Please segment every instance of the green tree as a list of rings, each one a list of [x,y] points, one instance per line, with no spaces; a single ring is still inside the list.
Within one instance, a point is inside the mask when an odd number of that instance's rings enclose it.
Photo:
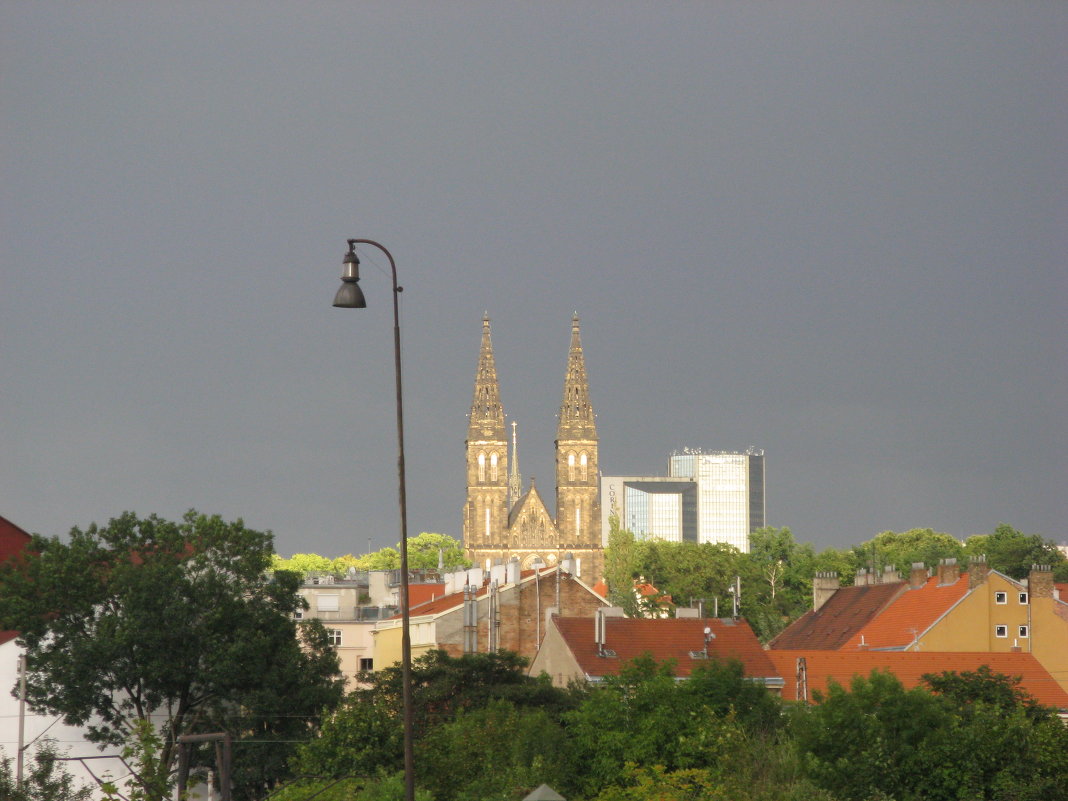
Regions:
[[[542,783],[559,788],[570,786],[575,767],[566,733],[549,711],[535,707],[520,707],[505,699],[492,699],[483,707],[460,711],[454,720],[441,725],[421,741],[416,760],[421,785],[428,789],[437,801],[457,801],[461,799],[480,799],[484,801],[506,801],[521,798]]]
[[[902,532],[885,531],[866,542],[853,548],[855,559],[858,565],[881,571],[886,566],[890,566],[907,576],[912,564],[920,561],[928,566],[935,565],[943,558],[954,558],[961,560],[964,555],[964,546],[957,538],[945,533],[936,532],[929,528],[921,529],[917,528]]]
[[[93,788],[79,782],[68,772],[59,758],[54,742],[46,739],[37,748],[30,752],[30,758],[25,761],[22,788],[17,787],[16,777],[10,761],[0,748],[0,798],[4,801],[93,801]]]
[[[715,776],[723,775],[722,760],[748,732],[771,732],[780,719],[778,702],[762,687],[746,680],[740,664],[712,659],[684,681],[677,681],[672,662],[657,663],[648,655],[629,662],[617,676],[608,677],[591,691],[575,711],[564,714],[578,763],[582,768],[574,786],[580,796],[591,797],[611,785],[619,785],[627,764],[649,767],[659,765],[670,771],[698,768],[712,769]]]
[[[985,554],[990,567],[1016,579],[1021,579],[1027,576],[1032,566],[1036,564],[1051,565],[1057,571],[1066,560],[1053,542],[1037,534],[1025,535],[1008,525],[1000,523],[991,535],[975,535],[966,539],[965,550],[970,555],[978,555]]]
[[[35,535],[23,558],[0,565],[0,628],[16,629],[27,656],[27,699],[32,709],[61,716],[69,725],[86,726],[90,741],[116,746],[144,746],[144,726],[153,722],[161,746],[140,748],[139,776],[170,776],[176,762],[176,737],[186,733],[223,730],[266,743],[256,747],[256,759],[236,762],[237,797],[259,797],[284,774],[289,741],[308,737],[322,709],[335,705],[343,692],[336,655],[328,646],[325,630],[316,621],[297,625],[292,618],[303,602],[298,594],[299,576],[287,571],[270,572],[272,535],[247,529],[240,520],[231,523],[191,511],[178,523],[126,513],[104,525],[72,530],[67,541]]]
[[[461,542],[447,535],[436,533],[424,532],[415,537],[408,539],[408,551],[409,567],[413,569],[436,569],[439,565],[439,555],[445,570],[471,567],[471,562],[467,559]]]
[[[417,745],[439,727],[451,723],[460,713],[470,713],[483,708],[495,700],[505,700],[519,709],[541,709],[554,720],[577,703],[578,692],[553,688],[547,679],[528,677],[525,672],[526,659],[511,652],[469,654],[454,658],[438,649],[418,657],[412,664],[413,731]],[[369,778],[398,771],[402,768],[401,669],[395,666],[363,676],[368,685],[351,692],[341,707],[324,722],[319,736],[299,748],[293,766],[297,775],[336,778],[350,776]]]

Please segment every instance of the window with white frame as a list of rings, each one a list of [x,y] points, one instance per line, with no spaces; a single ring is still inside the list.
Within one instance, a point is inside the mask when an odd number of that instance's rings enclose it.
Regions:
[[[1007,638],[1007,625],[995,625],[995,637],[1000,638]]]
[[[999,591],[995,593],[995,603],[1000,605],[1007,603],[1007,592]]]
[[[1018,596],[1019,603],[1026,605],[1028,602],[1028,592],[1020,592]]]
[[[1026,625],[1020,625],[1018,628],[1018,636],[1021,638],[1027,638],[1029,635],[1029,627]]]
[[[333,646],[342,646],[342,631],[338,629],[327,629],[326,631],[328,638],[329,644]]]

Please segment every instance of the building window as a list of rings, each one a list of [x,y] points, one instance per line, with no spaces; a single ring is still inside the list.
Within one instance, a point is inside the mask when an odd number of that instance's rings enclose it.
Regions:
[[[492,452],[490,459],[490,478],[491,482],[498,482],[498,453]]]
[[[486,473],[486,459],[484,453],[479,453],[477,458],[478,470],[478,483],[485,483]]]
[[[995,593],[995,603],[1000,605],[1007,603],[1007,593],[1005,592],[999,591]]]
[[[339,611],[339,595],[335,594],[319,594],[316,598],[316,607],[319,612],[335,612]]]
[[[1019,603],[1025,605],[1028,603],[1028,592],[1020,592],[1018,596]]]
[[[995,636],[998,638],[1007,638],[1007,625],[995,625]]]
[[[326,631],[328,638],[329,644],[333,646],[342,646],[342,631],[338,629],[327,629]]]
[[[297,609],[294,613],[294,619],[298,620],[302,620],[304,615],[304,609]]]
[[[359,670],[363,672],[369,672],[373,671],[373,658],[359,658]]]
[[[1026,625],[1020,625],[1018,629],[1018,636],[1021,638],[1027,638],[1029,635],[1029,627]]]
[[[575,481],[575,455],[573,452],[568,454],[568,481],[571,482]]]
[[[588,456],[586,452],[582,452],[580,456],[580,476],[582,481],[588,481]]]

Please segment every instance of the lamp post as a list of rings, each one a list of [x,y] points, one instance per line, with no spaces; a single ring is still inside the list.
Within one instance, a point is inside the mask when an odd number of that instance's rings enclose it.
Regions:
[[[366,308],[366,300],[359,286],[359,260],[355,251],[356,244],[366,244],[378,248],[388,259],[391,267],[393,287],[394,345],[398,450],[399,504],[400,518],[400,555],[402,626],[402,698],[405,801],[414,801],[414,763],[410,625],[405,464],[399,308],[398,296],[404,289],[398,285],[396,266],[391,253],[380,243],[367,239],[348,239],[349,250],[343,258],[342,284],[335,296],[333,306],[341,308]]]

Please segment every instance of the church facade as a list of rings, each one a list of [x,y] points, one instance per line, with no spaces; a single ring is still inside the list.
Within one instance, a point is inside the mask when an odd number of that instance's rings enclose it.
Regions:
[[[524,571],[539,561],[552,567],[570,553],[577,561],[576,573],[589,584],[602,578],[604,563],[600,518],[598,440],[581,344],[578,316],[572,319],[571,339],[555,444],[556,517],[551,516],[533,481],[524,493],[521,486],[516,455],[515,422],[510,450],[491,340],[489,317],[483,317],[483,331],[466,444],[466,499],[463,515],[463,540],[468,558],[482,568],[517,557]]]

